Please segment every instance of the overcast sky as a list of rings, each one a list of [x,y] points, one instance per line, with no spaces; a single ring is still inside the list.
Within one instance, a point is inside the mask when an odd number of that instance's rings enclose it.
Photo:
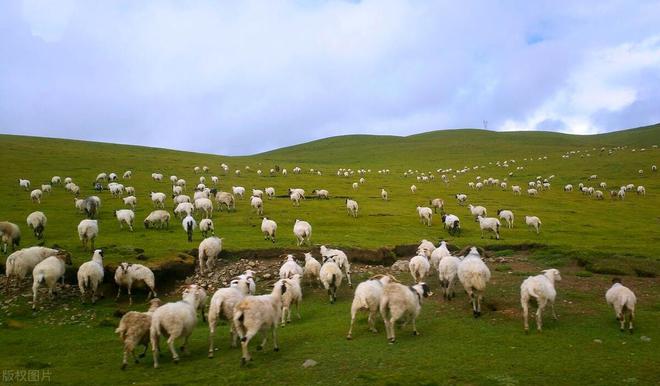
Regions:
[[[445,128],[482,127],[485,119],[492,130],[547,130],[584,134],[610,131],[660,122],[660,1],[421,1],[334,1],[312,0],[168,1],[0,0],[0,132],[127,143],[224,154],[248,154],[339,134],[364,133],[404,135]]]

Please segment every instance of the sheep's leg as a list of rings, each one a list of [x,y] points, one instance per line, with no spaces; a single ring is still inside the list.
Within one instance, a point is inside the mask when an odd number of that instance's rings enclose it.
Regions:
[[[620,323],[620,330],[623,331],[624,331],[625,327],[624,315],[623,314],[622,306],[617,306],[615,303],[614,308],[617,319]]]
[[[188,346],[188,342],[190,335],[188,335],[184,337],[184,341],[181,347],[182,354],[183,353],[187,355],[189,354]]]
[[[369,331],[376,333],[378,332],[376,328],[375,327],[375,322],[377,315],[377,310],[373,309],[375,310],[370,310],[368,318]]]
[[[538,303],[538,307],[536,313],[536,317],[537,329],[540,333],[542,330],[542,312],[545,307],[547,303],[547,299],[543,298],[539,298],[538,300],[537,298]]]
[[[271,328],[272,330],[272,336],[274,349],[272,349],[276,352],[280,351],[279,350],[279,347],[277,339],[277,328],[276,324],[273,324]]]
[[[35,281],[32,288],[33,294],[33,302],[32,309],[35,310],[36,308],[37,301],[37,297],[39,285],[40,284],[36,281]]]
[[[521,304],[523,311],[523,320],[525,333],[528,333],[529,329],[528,320],[528,315],[529,307],[528,300],[530,300],[526,297],[521,300]]]
[[[233,323],[231,323],[230,332],[231,339],[231,343],[230,346],[233,347],[237,347],[238,341],[238,334]]]
[[[116,300],[118,300],[120,296],[121,290],[121,285],[119,285],[118,288],[117,297],[116,295]]]
[[[300,306],[301,302],[302,301],[298,300],[296,302],[296,308],[297,316],[299,320],[303,318],[301,318],[300,310]],[[290,316],[289,319],[290,321]]]
[[[629,312],[629,331],[632,335],[634,329],[633,327],[634,313],[634,309],[630,309]]]
[[[125,347],[124,350],[123,355],[123,359],[121,368],[123,371],[127,367],[128,351],[129,351],[127,347]]]
[[[413,316],[412,321],[413,335],[416,336],[420,335],[416,328],[416,318],[414,317]]]
[[[356,305],[354,301],[351,307],[351,320],[349,330],[347,335],[347,339],[352,339],[352,333],[353,327],[358,309],[359,309],[359,305]],[[370,323],[371,326],[371,317],[369,321]]]
[[[167,342],[168,346],[172,355],[173,360],[175,364],[179,362],[179,357],[174,346],[175,340],[176,338],[174,334],[172,334],[168,337]]]
[[[267,333],[264,332],[260,335],[263,335],[263,338],[261,343],[257,346],[257,350],[260,351],[264,348],[268,338]]]
[[[396,318],[393,316],[392,315],[389,321],[390,334],[389,335],[389,343],[394,343],[396,339],[395,334],[395,328]]]
[[[208,319],[209,327],[209,335],[208,342],[209,340],[208,358],[213,358],[214,354],[214,339],[215,335],[216,323],[215,317],[211,316],[210,314]]]
[[[554,320],[558,320],[557,314],[556,314],[554,305],[554,301],[551,301],[550,303],[551,307],[552,315],[553,313],[553,318]]]
[[[154,368],[158,368],[159,366],[158,360],[159,354],[159,337],[156,332],[155,334],[152,329],[151,336],[152,354],[153,358]]]
[[[128,284],[128,288],[127,292],[128,290],[129,300],[129,305],[132,305],[132,295],[131,290],[132,284],[130,281]]]
[[[286,318],[287,310],[289,307],[285,305],[282,309],[281,321],[281,325],[283,328],[286,324]]]

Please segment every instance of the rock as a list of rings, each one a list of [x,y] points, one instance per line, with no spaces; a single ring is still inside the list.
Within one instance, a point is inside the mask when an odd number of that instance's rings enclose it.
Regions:
[[[598,339],[594,339],[593,342],[598,344],[602,344],[602,340]]]
[[[269,273],[267,273],[263,275],[262,278],[265,279],[269,279],[273,276]]]
[[[316,366],[319,363],[312,359],[306,359],[302,365],[303,368],[308,368]]]
[[[650,342],[651,340],[651,338],[646,336],[641,336],[640,339],[641,341],[646,342]]]
[[[407,260],[397,260],[391,267],[392,270],[396,272],[407,272],[409,269],[409,261]]]

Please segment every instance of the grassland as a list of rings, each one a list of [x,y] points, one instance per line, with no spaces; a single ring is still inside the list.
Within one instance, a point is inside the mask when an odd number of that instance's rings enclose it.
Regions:
[[[98,172],[133,170],[134,178],[124,184],[136,187],[138,197],[137,224],[152,210],[148,191],[170,192],[169,182],[154,183],[149,175],[156,171],[198,182],[191,168],[208,164],[211,175],[219,175],[221,190],[237,184],[251,189],[273,186],[280,196],[290,187],[329,189],[331,200],[308,199],[295,209],[285,196],[265,203],[265,214],[278,222],[280,229],[275,248],[296,249],[291,229],[296,217],[310,221],[314,228],[313,243],[372,248],[418,243],[420,239],[445,239],[456,246],[480,245],[503,256],[514,255],[521,245],[537,244],[525,263],[493,270],[494,278],[487,293],[490,310],[481,320],[472,320],[463,295],[449,305],[434,297],[427,302],[418,326],[423,335],[413,339],[404,327],[399,344],[388,347],[382,334],[367,334],[363,322],[354,342],[345,341],[351,292],[343,287],[338,304],[329,306],[320,290],[306,291],[303,320],[281,330],[281,353],[266,352],[255,355],[255,363],[247,369],[238,369],[239,352],[223,345],[213,361],[205,358],[207,329],[201,323],[193,335],[191,354],[177,367],[164,358],[162,370],[150,369],[150,360],[119,373],[120,346],[112,330],[118,321],[113,312],[128,305],[107,299],[95,306],[80,306],[76,298],[50,304],[42,312],[33,314],[23,296],[5,309],[0,336],[2,369],[49,369],[53,383],[85,383],[91,372],[98,384],[275,383],[306,384],[612,384],[619,383],[658,384],[660,297],[657,278],[635,278],[660,274],[660,178],[649,170],[652,164],[658,164],[659,125],[597,136],[571,136],[554,133],[498,133],[470,130],[432,132],[409,137],[371,136],[335,137],[248,157],[228,157],[131,146],[1,135],[0,218],[22,225],[24,246],[38,243],[24,225],[26,215],[35,209],[47,213],[46,245],[58,245],[71,251],[76,266],[90,258],[77,239],[76,226],[83,216],[76,212],[71,196],[58,186],[37,205],[30,202],[29,193],[18,189],[17,177],[31,179],[33,186],[49,181],[52,175],[71,176],[81,187],[83,196],[94,194],[91,183]],[[136,259],[135,248],[143,249],[147,265],[157,266],[198,245],[200,234],[191,245],[176,220],[167,231],[146,230],[138,226],[135,232],[121,231],[111,213],[122,203],[104,191],[98,247],[104,248],[108,265]],[[524,275],[549,266],[559,267],[566,279],[559,285],[559,322],[548,321],[543,334],[521,334],[517,288]],[[236,213],[214,213],[216,233],[225,238],[226,250],[273,248],[259,233],[260,218],[249,209],[248,200],[238,201]],[[636,335],[619,335],[611,310],[602,301],[610,277],[602,273],[623,273],[640,298]],[[477,224],[470,221],[468,209],[458,206],[452,196],[460,191],[468,194],[470,203],[485,205],[493,216],[498,208],[512,209],[517,216],[515,229],[502,229],[502,240],[481,239]],[[646,197],[629,194],[624,201],[595,201],[577,192],[563,193],[563,184],[584,182],[593,173],[612,188],[629,183],[646,186]],[[552,188],[536,198],[519,197],[498,189],[468,190],[467,183],[478,176],[504,179],[512,171],[509,183],[524,186],[537,176],[555,175]],[[446,211],[460,216],[465,230],[459,238],[449,237],[436,216],[432,228],[419,224],[414,208],[437,196],[446,199]],[[429,171],[481,166],[444,184],[437,179],[426,185],[402,174],[406,169]],[[339,167],[372,169],[357,192],[350,187],[360,177],[340,178],[334,174]],[[268,170],[276,165],[290,170],[299,165],[306,173],[257,177],[256,169]],[[522,225],[524,214],[535,214],[543,220],[543,232],[537,236]],[[360,215],[356,220],[345,215],[344,198],[350,196],[360,203]],[[320,363],[310,370],[299,367],[309,357]],[[391,201],[380,201],[380,187],[389,190]],[[516,160],[509,169],[496,166],[496,161]],[[218,167],[224,161],[233,171],[225,176]],[[610,155],[598,149],[626,146]],[[570,150],[581,151],[565,160],[560,156]],[[306,172],[312,167],[323,172],[322,177]],[[418,185],[417,195],[410,194],[410,184]],[[651,343],[639,340],[642,335],[652,337]],[[235,167],[243,170],[240,178],[233,174]],[[390,176],[376,173],[389,167]],[[226,335],[220,332],[218,339],[224,344]],[[132,309],[145,309],[139,301]]]

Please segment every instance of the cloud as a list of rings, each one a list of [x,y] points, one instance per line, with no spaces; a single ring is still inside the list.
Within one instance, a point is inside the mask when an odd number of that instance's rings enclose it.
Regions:
[[[595,133],[657,122],[660,67],[657,28],[660,6],[657,2],[638,2],[635,8],[618,1],[572,3],[558,8],[554,2],[516,3],[371,0],[359,1],[212,1],[104,2],[27,0],[0,4],[0,131],[5,132],[142,144],[225,154],[247,154],[337,134],[360,133],[407,134],[444,128],[481,127],[484,119],[496,130],[556,130],[575,133]]]

